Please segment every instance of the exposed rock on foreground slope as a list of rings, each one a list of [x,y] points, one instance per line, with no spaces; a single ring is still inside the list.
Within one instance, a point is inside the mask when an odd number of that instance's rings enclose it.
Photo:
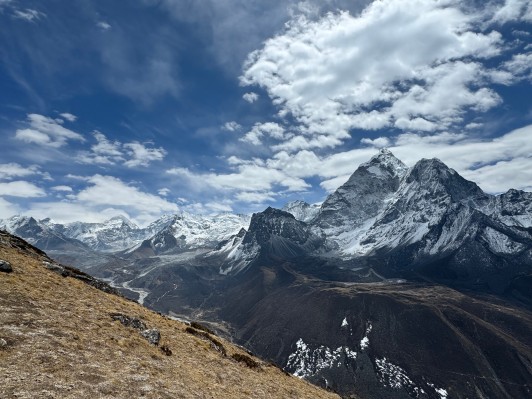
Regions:
[[[28,398],[49,397],[72,398],[260,398],[332,398],[337,396],[322,390],[294,377],[288,376],[275,367],[248,356],[244,351],[209,333],[166,318],[122,297],[102,291],[77,278],[64,277],[44,266],[50,260],[45,254],[21,240],[0,231],[0,258],[12,264],[13,272],[0,274],[0,398]],[[155,330],[160,333],[160,342],[156,345],[150,343],[149,331]]]

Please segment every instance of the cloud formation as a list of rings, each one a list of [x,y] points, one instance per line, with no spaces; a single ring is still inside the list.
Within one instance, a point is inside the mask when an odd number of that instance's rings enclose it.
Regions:
[[[66,145],[68,141],[77,141],[81,142],[85,141],[82,135],[63,126],[63,121],[59,119],[55,119],[38,114],[28,114],[27,117],[28,128],[24,129],[19,129],[16,131],[15,138],[22,141],[48,147],[58,148]]]
[[[160,161],[166,156],[167,152],[162,148],[149,147],[145,144],[135,141],[126,143],[122,143],[117,140],[111,141],[102,132],[96,131],[92,133],[97,143],[92,145],[90,151],[82,151],[77,154],[77,162],[86,164],[101,165],[109,165],[122,164],[130,168],[137,167],[148,167],[152,161]]]
[[[97,174],[83,179],[87,185],[76,194],[68,195],[68,199],[60,201],[32,203],[23,213],[39,218],[50,217],[59,222],[65,223],[80,220],[100,222],[117,215],[124,215],[141,225],[145,225],[164,213],[176,213],[179,209],[176,204],[170,202],[158,196],[146,192],[115,177]],[[60,191],[66,192],[66,188],[62,187]]]
[[[253,92],[246,92],[242,97],[244,100],[252,104],[253,103],[258,100],[259,96],[257,93]]]
[[[28,22],[34,22],[42,18],[46,17],[46,14],[34,9],[14,9],[13,12],[13,17],[15,18],[24,20]]]
[[[483,62],[501,54],[502,35],[495,31],[484,32],[478,29],[478,15],[468,14],[456,0],[437,1],[417,0],[406,2],[399,0],[383,0],[371,3],[360,15],[354,16],[347,12],[332,13],[316,21],[301,16],[289,24],[286,31],[266,41],[262,49],[252,52],[245,63],[241,83],[247,86],[259,86],[268,92],[281,117],[292,116],[297,122],[297,136],[278,147],[290,151],[302,149],[334,147],[349,139],[352,129],[371,130],[390,128],[408,131],[440,131],[463,125],[468,111],[484,112],[499,104],[501,99],[489,86],[489,73]]]
[[[29,198],[42,197],[46,195],[45,191],[34,184],[30,182],[24,181],[13,181],[9,182],[0,182],[0,191],[1,195],[6,196],[20,197],[25,198]]]

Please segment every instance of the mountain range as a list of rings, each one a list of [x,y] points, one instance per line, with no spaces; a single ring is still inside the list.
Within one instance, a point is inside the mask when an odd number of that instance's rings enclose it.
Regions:
[[[114,218],[102,224],[75,223],[64,225],[28,217],[15,217],[0,222],[1,227],[50,252],[54,258],[74,264],[120,289],[123,293],[151,308],[177,317],[201,319],[219,332],[297,376],[334,390],[345,397],[354,394],[364,398],[505,398],[526,397],[532,393],[532,316],[532,193],[514,190],[498,195],[488,194],[437,159],[422,159],[409,169],[388,150],[382,150],[367,162],[360,165],[346,182],[317,206],[298,201],[286,205],[282,210],[270,208],[251,216],[227,214],[207,217],[188,214],[168,215],[142,229],[124,218]]]

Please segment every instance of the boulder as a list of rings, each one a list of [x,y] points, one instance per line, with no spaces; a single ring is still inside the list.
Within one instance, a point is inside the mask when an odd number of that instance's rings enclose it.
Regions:
[[[0,260],[0,272],[9,273],[14,272],[10,263],[4,260]]]

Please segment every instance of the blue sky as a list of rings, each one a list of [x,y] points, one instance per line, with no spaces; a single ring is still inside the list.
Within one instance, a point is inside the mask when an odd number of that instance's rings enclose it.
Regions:
[[[3,145],[0,161],[0,219],[19,213],[66,222],[77,220],[100,221],[120,213],[143,225],[163,214],[184,211],[206,213],[259,211],[268,205],[279,207],[294,198],[316,203],[345,181],[358,165],[386,146],[410,166],[421,158],[438,157],[467,178],[476,181],[486,192],[499,193],[514,188],[532,191],[532,105],[531,101],[532,59],[532,4],[530,0],[470,1],[446,0],[385,0],[375,1],[141,0],[124,2],[68,0],[0,0],[0,133]]]

